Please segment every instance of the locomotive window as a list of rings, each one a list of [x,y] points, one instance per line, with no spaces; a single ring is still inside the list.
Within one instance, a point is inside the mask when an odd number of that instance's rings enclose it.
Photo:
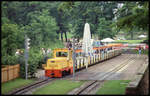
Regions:
[[[66,52],[56,52],[56,57],[67,57],[68,55],[68,53]]]

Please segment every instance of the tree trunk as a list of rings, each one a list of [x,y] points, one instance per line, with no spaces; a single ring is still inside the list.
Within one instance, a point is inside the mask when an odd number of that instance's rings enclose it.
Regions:
[[[66,41],[67,43],[67,35],[66,31],[64,32]]]
[[[59,39],[59,31],[55,32],[57,33],[57,37],[55,38]]]
[[[98,20],[98,16],[96,14],[95,19],[95,23],[97,26]]]
[[[82,17],[83,19],[84,24],[89,22],[86,22],[86,15]]]
[[[131,40],[133,40],[133,31],[130,31],[131,35]]]
[[[63,43],[63,32],[61,30],[61,39]]]

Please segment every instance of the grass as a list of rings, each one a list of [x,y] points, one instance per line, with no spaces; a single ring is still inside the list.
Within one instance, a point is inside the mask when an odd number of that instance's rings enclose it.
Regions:
[[[148,56],[148,48],[147,50],[143,50],[142,48],[141,53],[142,54],[147,54]],[[133,53],[139,54],[139,50],[133,50]]]
[[[73,34],[71,32],[67,32],[67,38],[69,38],[69,39],[73,37]],[[65,38],[65,37],[64,36],[64,38]]]
[[[2,83],[1,88],[2,94],[4,94],[9,93],[7,92],[14,90],[12,89],[19,88],[20,87],[31,83],[35,81],[33,80],[27,80],[20,78],[18,78],[4,83]]]
[[[67,39],[71,39],[73,36],[74,35],[70,32],[67,32]],[[63,34],[63,39],[65,42],[65,34]],[[59,35],[59,40],[61,40],[61,35]]]
[[[114,95],[124,95],[125,93],[125,89],[128,84],[130,81],[131,80],[108,80],[110,81],[106,81],[102,87],[102,88],[99,89],[96,93],[96,94],[101,95],[109,95],[107,94],[111,95],[109,94]]]
[[[82,85],[85,81],[78,81],[64,80],[58,80],[54,81],[54,82],[47,85],[39,89],[38,89],[34,92],[32,93],[35,94],[67,94],[67,93],[75,88],[76,88]]]
[[[130,43],[131,44],[135,43],[139,43],[143,41],[144,40],[117,40],[114,42],[121,43]]]

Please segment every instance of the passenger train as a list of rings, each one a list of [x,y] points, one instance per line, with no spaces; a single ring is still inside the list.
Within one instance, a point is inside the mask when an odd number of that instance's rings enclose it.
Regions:
[[[73,74],[73,60],[72,55],[73,57],[73,51],[72,49],[64,48],[57,48],[53,50],[53,58],[47,60],[46,65],[44,68],[45,72],[45,76],[48,77],[62,77],[67,74]],[[120,44],[106,44],[108,45],[104,45],[99,47],[93,47],[94,53],[88,56],[88,66],[90,66],[96,64],[105,60],[107,60],[116,56],[121,55],[122,51],[122,46],[124,45]],[[83,56],[82,52],[82,49],[76,49],[75,51],[76,55],[75,66],[75,70],[79,70],[85,68],[86,66],[85,59],[87,59]]]

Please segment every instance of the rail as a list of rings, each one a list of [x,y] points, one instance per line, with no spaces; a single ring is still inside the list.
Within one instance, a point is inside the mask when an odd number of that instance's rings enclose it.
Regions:
[[[113,75],[113,73],[117,72],[121,70],[127,65],[135,61],[135,59],[131,58],[128,60],[127,60],[118,66],[110,70],[106,73],[102,74],[101,77],[102,78],[99,82],[98,80],[90,81],[86,82],[84,85],[77,89],[75,89],[68,93],[69,94],[76,94],[74,95],[86,94],[95,88],[104,81],[106,77],[109,77]]]
[[[31,84],[18,89],[13,91],[7,94],[10,95],[16,95],[14,94],[18,95],[19,93],[19,95],[22,94],[26,93],[27,92],[32,89],[36,88],[44,84],[46,84],[55,80],[57,79],[52,78],[49,78],[39,81],[36,82]]]

